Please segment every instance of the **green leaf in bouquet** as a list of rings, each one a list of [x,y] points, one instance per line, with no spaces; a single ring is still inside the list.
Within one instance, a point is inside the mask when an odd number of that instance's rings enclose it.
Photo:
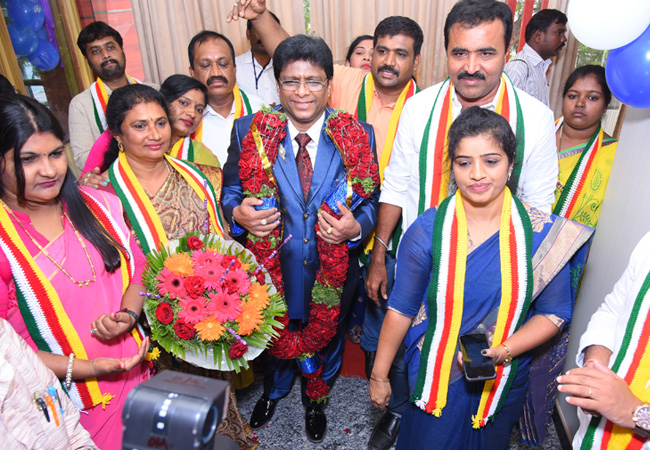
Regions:
[[[323,304],[327,305],[331,307],[336,305],[340,303],[340,289],[333,288],[324,286],[318,283],[317,282],[314,286],[312,295],[314,303],[319,304]]]

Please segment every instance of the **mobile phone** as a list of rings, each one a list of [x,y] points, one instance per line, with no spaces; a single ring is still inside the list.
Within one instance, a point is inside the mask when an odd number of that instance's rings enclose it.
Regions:
[[[466,334],[459,337],[460,348],[463,355],[463,364],[464,374],[467,381],[479,381],[492,379],[496,378],[496,371],[492,358],[482,355],[481,351],[490,347],[488,341],[486,334]]]

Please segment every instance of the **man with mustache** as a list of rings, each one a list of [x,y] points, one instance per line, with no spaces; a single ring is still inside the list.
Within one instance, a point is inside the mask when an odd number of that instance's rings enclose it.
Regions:
[[[274,105],[279,104],[280,100],[273,71],[273,61],[271,57],[267,52],[257,32],[253,27],[251,21],[247,21],[247,25],[246,36],[250,43],[250,50],[236,57],[235,61],[237,68],[237,85],[246,91],[258,96],[267,105]],[[274,20],[280,25],[280,22],[276,15],[271,12],[270,13]]]
[[[546,73],[552,62],[551,58],[556,57],[566,44],[567,18],[565,14],[555,9],[544,9],[533,15],[526,27],[525,36],[526,43],[521,51],[505,65],[504,71],[510,78],[515,86],[521,89],[550,107],[549,94],[550,89],[546,77]]]
[[[374,49],[369,74],[360,69],[336,65],[331,83],[331,91],[328,103],[330,107],[354,113],[357,118],[372,125],[376,136],[380,176],[390,160],[396,131],[405,101],[418,91],[413,75],[420,61],[420,53],[423,40],[422,28],[410,18],[398,16],[390,16],[380,22],[374,30]],[[390,376],[393,396],[386,412],[373,429],[368,446],[370,450],[389,449],[394,443],[398,434],[402,413],[408,404],[407,376],[402,353],[398,353]],[[244,0],[235,5],[228,19],[247,18],[260,37],[269,54],[273,54],[278,43],[289,35],[280,25],[273,22],[263,0]],[[376,351],[379,334],[386,312],[387,299],[374,297],[373,301],[366,300],[361,346],[366,356],[366,375],[370,377]],[[367,264],[370,252],[381,247],[381,257],[390,274],[387,288],[390,293],[396,260],[396,245],[388,250],[393,236],[381,239],[370,239],[360,259]],[[255,428],[267,422],[256,418],[271,416],[261,408],[270,403],[258,402],[252,416],[251,425]],[[395,230],[395,236],[399,237],[401,231]]]
[[[89,88],[78,94],[73,98],[69,106],[69,121],[68,126],[71,146],[76,164],[81,170],[84,166],[89,152],[96,139],[107,129],[105,114],[106,105],[111,94],[117,88],[131,84],[141,82],[128,75],[125,71],[126,64],[122,37],[118,31],[101,21],[96,21],[83,28],[78,37],[77,44],[97,79]],[[151,85],[157,89],[157,85]]]
[[[511,38],[513,21],[512,12],[506,3],[494,0],[462,0],[455,4],[445,20],[444,41],[447,54],[448,79],[417,94],[407,101],[402,113],[390,161],[384,173],[378,222],[375,230],[377,241],[388,242],[400,220],[404,232],[426,209],[436,206],[451,193],[457,191],[450,175],[450,163],[447,153],[447,133],[451,124],[465,108],[477,106],[495,111],[507,118],[518,140],[515,164],[508,182],[509,189],[524,202],[539,209],[541,218],[551,211],[558,174],[558,165],[552,112],[539,101],[513,86],[503,71]],[[387,298],[387,288],[390,284],[384,257],[386,250],[383,245],[376,245],[373,251],[366,285],[367,293],[372,299]],[[392,362],[376,359],[370,382],[389,393],[392,386],[373,379],[385,379]],[[475,179],[477,185],[488,189],[492,180],[478,170]],[[484,239],[474,238],[474,243],[480,246]]]
[[[230,136],[234,120],[258,111],[263,103],[261,99],[245,92],[239,88],[236,82],[236,71],[234,47],[227,37],[216,32],[204,30],[200,32],[192,38],[188,46],[188,55],[190,64],[189,71],[191,76],[206,85],[208,89],[208,104],[205,109],[202,123],[195,133],[195,138],[205,144],[215,155],[223,167],[227,159]]]

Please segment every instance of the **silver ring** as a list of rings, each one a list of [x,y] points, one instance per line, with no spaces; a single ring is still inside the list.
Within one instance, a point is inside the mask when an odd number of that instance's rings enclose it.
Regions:
[[[588,396],[589,398],[593,398],[593,390],[590,386]]]
[[[239,2],[236,2],[232,5],[235,7],[239,6]]]
[[[96,334],[98,330],[96,329],[98,328],[95,328],[91,329],[90,333],[92,334]]]
[[[267,225],[267,221],[266,219],[262,219],[261,221],[261,225]]]

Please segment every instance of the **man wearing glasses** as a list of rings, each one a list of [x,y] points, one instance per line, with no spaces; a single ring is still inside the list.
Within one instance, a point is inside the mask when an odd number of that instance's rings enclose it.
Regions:
[[[370,234],[376,220],[378,189],[351,212],[341,204],[341,216],[338,220],[324,212],[319,215],[319,208],[341,181],[346,179],[346,171],[339,152],[325,130],[325,124],[332,111],[327,104],[333,70],[333,60],[331,50],[321,38],[299,35],[287,39],[278,46],[274,55],[274,74],[277,82],[281,106],[278,111],[287,115],[286,136],[282,142],[272,170],[278,191],[278,199],[281,211],[273,207],[263,210],[255,210],[263,203],[262,199],[243,196],[240,174],[240,152],[250,139],[246,139],[253,119],[251,115],[235,121],[224,176],[223,210],[235,237],[244,237],[246,230],[258,239],[267,237],[277,226],[283,227],[282,237],[293,236],[281,247],[280,262],[285,297],[288,308],[289,329],[297,330],[308,324],[312,291],[319,266],[319,251],[327,251],[328,244],[350,243],[348,272],[341,296],[341,306],[336,335],[318,354],[322,359],[322,379],[330,387],[340,367],[343,350],[345,317],[351,301],[359,269],[356,244]],[[296,371],[296,363],[290,359],[280,359],[265,354],[260,362],[264,375],[264,393],[256,405],[250,421],[253,428],[259,428],[271,419],[278,400],[289,393]],[[326,428],[326,418],[320,404],[310,401],[305,392],[306,385],[303,379],[302,402],[306,409],[306,434],[313,443],[322,441]],[[372,126],[363,124],[367,134],[367,141],[374,154],[375,144]],[[318,248],[316,239],[321,239],[327,249]],[[315,228],[317,222],[321,230],[317,235]]]

